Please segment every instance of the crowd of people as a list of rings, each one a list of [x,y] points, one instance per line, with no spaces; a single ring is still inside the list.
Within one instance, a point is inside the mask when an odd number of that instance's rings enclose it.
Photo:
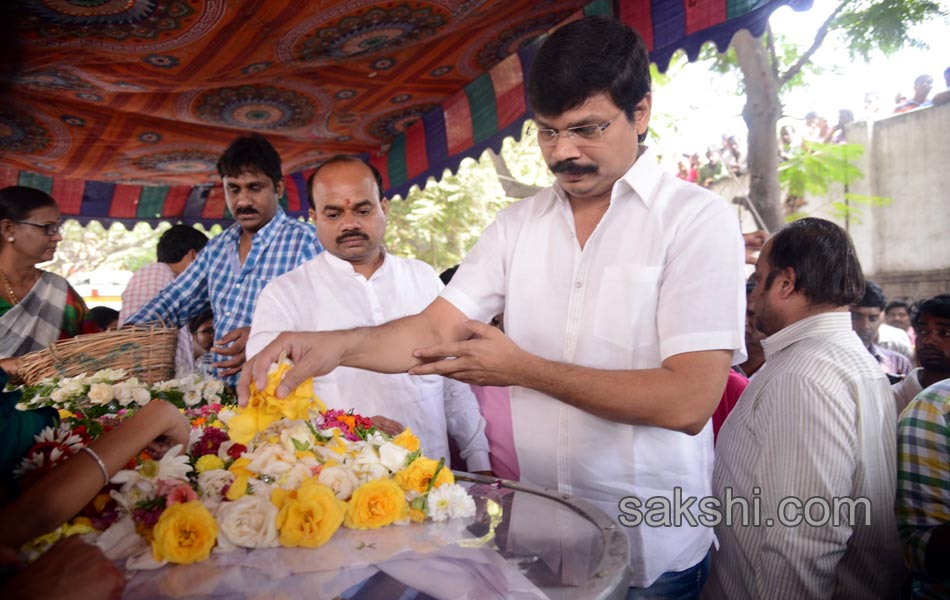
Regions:
[[[454,443],[462,470],[521,480],[583,498],[626,525],[630,507],[656,500],[693,499],[660,526],[625,526],[630,549],[630,598],[897,598],[905,588],[922,599],[950,594],[950,380],[950,295],[940,295],[915,304],[887,301],[880,287],[867,280],[845,230],[828,221],[806,217],[773,234],[741,234],[733,210],[703,186],[744,169],[737,141],[727,136],[696,170],[695,184],[663,172],[645,141],[652,105],[648,56],[642,38],[617,20],[589,16],[566,25],[547,38],[535,57],[527,84],[541,152],[557,184],[502,210],[445,285],[429,264],[389,254],[383,244],[389,207],[378,171],[358,158],[338,155],[322,164],[307,181],[311,224],[290,219],[278,205],[285,186],[279,153],[259,134],[233,140],[217,164],[234,224],[212,240],[186,227],[171,228],[159,241],[158,262],[137,272],[125,293],[118,325],[158,322],[181,328],[177,368],[206,370],[235,386],[241,402],[281,354],[295,361],[277,391],[282,396],[313,375],[315,392],[331,408],[357,409],[387,433],[411,426],[428,456],[448,458]],[[19,357],[52,341],[99,328],[69,284],[35,266],[50,259],[61,236],[61,216],[54,200],[43,192],[14,186],[0,191],[0,368],[16,377]],[[133,455],[145,445],[187,441],[187,422],[158,399],[35,485],[5,500],[1,544],[11,549],[69,518]],[[95,548],[73,545],[6,579],[2,585],[42,585],[51,560],[70,579],[74,554],[98,577],[81,583],[111,594],[122,582]],[[12,400],[3,404],[4,469],[32,430],[56,417],[13,410]],[[731,516],[729,498],[758,503],[752,522],[700,521],[711,502]],[[750,251],[758,251],[753,276],[744,277]]]

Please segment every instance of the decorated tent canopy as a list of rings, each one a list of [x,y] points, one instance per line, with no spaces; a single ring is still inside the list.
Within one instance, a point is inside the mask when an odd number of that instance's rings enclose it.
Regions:
[[[108,223],[169,220],[209,225],[229,219],[214,163],[232,138],[255,131],[266,135],[280,152],[288,175],[284,206],[294,216],[306,213],[305,179],[318,163],[337,153],[360,154],[383,172],[388,195],[401,194],[490,147],[497,150],[505,136],[517,135],[530,112],[523,83],[543,34],[585,14],[614,14],[642,33],[654,61],[664,68],[677,48],[694,58],[707,40],[724,50],[736,29],[746,28],[760,35],[772,10],[782,4],[808,5],[811,0],[539,0],[334,0],[283,2],[264,0],[102,0],[95,2],[22,0],[14,20],[21,59],[19,73],[0,104],[0,187],[19,183],[45,189],[57,199],[65,216]]]

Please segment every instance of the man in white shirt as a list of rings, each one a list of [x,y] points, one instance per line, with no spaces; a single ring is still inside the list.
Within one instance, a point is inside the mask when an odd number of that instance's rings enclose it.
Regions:
[[[847,233],[829,221],[808,217],[784,227],[766,245],[757,261],[751,303],[757,328],[769,335],[762,342],[767,358],[763,367],[750,383],[718,434],[713,486],[724,516],[734,512],[735,522],[716,525],[720,545],[703,598],[754,599],[897,598],[904,574],[894,511],[896,488],[896,416],[887,378],[852,329],[848,307],[864,294],[862,271]],[[737,510],[730,498],[758,504],[759,511]]]
[[[308,183],[311,218],[315,224],[318,237],[326,252],[270,282],[263,290],[254,313],[247,349],[252,356],[283,331],[318,331],[375,325],[420,312],[438,296],[444,286],[430,265],[386,253],[383,247],[389,204],[381,194],[381,179],[375,169],[355,157],[341,155],[324,162],[314,173]],[[436,375],[384,374],[344,367],[314,381],[315,393],[331,408],[353,409],[370,417],[382,428],[394,433],[408,425],[419,438],[425,456],[449,459],[448,432],[456,442],[469,471],[490,472],[485,424],[469,385]]]
[[[262,380],[268,363],[287,350],[298,364],[285,377],[282,389],[345,364],[386,372],[437,373],[479,385],[510,386],[513,428],[522,480],[586,498],[618,520],[630,542],[632,598],[682,585],[679,597],[696,598],[706,574],[713,530],[689,523],[664,527],[636,525],[618,516],[619,503],[709,495],[713,453],[710,418],[722,396],[730,366],[743,360],[744,285],[743,244],[735,214],[720,197],[660,170],[654,152],[641,145],[648,128],[651,106],[649,60],[642,38],[622,23],[599,16],[571,22],[551,35],[537,52],[529,79],[529,95],[536,117],[539,148],[557,180],[556,185],[501,211],[466,258],[446,290],[420,314],[377,327],[313,334],[281,334],[244,372],[238,391],[245,398],[250,380]],[[504,334],[486,323],[503,311]]]

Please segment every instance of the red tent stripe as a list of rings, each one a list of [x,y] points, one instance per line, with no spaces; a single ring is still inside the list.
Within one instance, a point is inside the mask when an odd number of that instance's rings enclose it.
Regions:
[[[405,156],[407,176],[410,179],[421,174],[429,168],[426,146],[426,136],[423,121],[420,119],[406,130],[405,135],[406,139]]]
[[[201,219],[220,219],[224,218],[226,204],[225,199],[224,191],[222,186],[215,186],[210,189],[201,213]]]
[[[141,186],[129,185],[117,185],[114,192],[109,212],[109,217],[114,218],[135,218],[137,215],[137,209],[141,193]]]
[[[490,74],[496,97],[496,105],[498,129],[502,129],[512,123],[526,111],[523,71],[520,58],[516,53],[508,57],[491,70]]]
[[[85,184],[84,180],[66,179],[57,177],[53,179],[53,189],[51,194],[57,202],[63,215],[79,215],[81,211],[82,202],[84,194]]]
[[[162,212],[162,217],[176,220],[181,219],[188,199],[191,191],[190,186],[172,186],[169,190],[165,200]]]
[[[390,183],[387,160],[388,154],[384,155],[374,155],[370,156],[369,161],[380,173],[382,177],[384,186],[384,190],[390,188]]]
[[[654,47],[653,17],[651,11],[651,0],[626,0],[620,3],[619,10],[619,19],[637,31],[644,40],[648,51],[652,51]]]
[[[686,12],[686,31],[687,35],[697,32],[701,30],[721,23],[726,20],[727,12],[727,4],[725,0],[689,0],[685,2]]]
[[[448,156],[462,152],[474,144],[471,111],[467,95],[463,89],[450,98],[443,107],[445,122]]]
[[[0,188],[4,188],[10,186],[18,185],[19,179],[19,171],[11,167],[0,167]]]

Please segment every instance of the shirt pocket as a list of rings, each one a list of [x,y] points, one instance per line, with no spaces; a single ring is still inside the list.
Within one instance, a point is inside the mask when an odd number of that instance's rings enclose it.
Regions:
[[[658,266],[624,265],[613,265],[605,268],[602,280],[597,293],[594,315],[594,333],[596,337],[625,350],[648,346],[656,346],[658,342],[656,322],[657,306],[662,267]]]

